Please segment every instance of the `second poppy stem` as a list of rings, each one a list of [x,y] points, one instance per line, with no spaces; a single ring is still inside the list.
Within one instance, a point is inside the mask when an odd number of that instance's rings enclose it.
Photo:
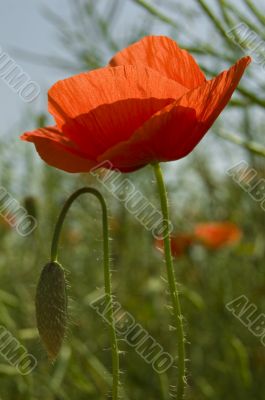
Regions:
[[[87,193],[94,195],[99,201],[101,205],[102,211],[103,235],[104,272],[105,290],[109,306],[107,313],[108,323],[109,321],[112,355],[112,373],[113,377],[112,392],[112,400],[118,400],[119,378],[119,357],[116,334],[115,330],[113,312],[113,300],[111,282],[110,262],[109,251],[109,238],[108,219],[106,203],[103,196],[96,188],[84,187],[73,193],[68,199],[64,205],[56,224],[51,249],[51,263],[57,260],[58,245],[61,231],[66,215],[72,204],[80,195]]]
[[[167,275],[169,288],[173,310],[175,326],[177,334],[178,363],[177,399],[178,400],[183,399],[185,387],[185,342],[183,324],[183,316],[182,316],[178,290],[175,276],[171,251],[169,220],[168,201],[166,187],[164,181],[163,174],[160,166],[158,163],[153,165],[157,183],[164,223],[165,230],[163,239],[164,241],[164,251],[167,270]]]

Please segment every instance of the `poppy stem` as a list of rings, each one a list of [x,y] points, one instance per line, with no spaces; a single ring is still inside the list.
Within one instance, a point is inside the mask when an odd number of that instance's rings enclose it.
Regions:
[[[112,389],[112,400],[118,400],[119,384],[119,354],[115,329],[113,314],[113,301],[110,266],[109,247],[109,236],[108,219],[107,206],[103,196],[96,188],[85,187],[78,190],[71,195],[65,203],[58,218],[55,228],[51,248],[51,262],[57,261],[58,245],[61,231],[66,215],[74,201],[81,195],[87,193],[94,195],[99,201],[101,205],[102,211],[103,235],[104,272],[105,292],[108,302],[109,307],[107,309],[106,316],[108,320],[110,329],[110,335],[112,354],[112,372],[113,376]]]
[[[182,316],[178,290],[173,266],[173,262],[171,252],[169,221],[168,198],[162,170],[159,164],[157,163],[153,165],[156,178],[164,222],[164,228],[165,228],[163,240],[164,240],[164,251],[167,270],[167,275],[174,317],[177,336],[178,362],[178,371],[177,394],[176,398],[179,400],[183,399],[186,381],[185,376],[185,342],[183,324],[183,316]]]

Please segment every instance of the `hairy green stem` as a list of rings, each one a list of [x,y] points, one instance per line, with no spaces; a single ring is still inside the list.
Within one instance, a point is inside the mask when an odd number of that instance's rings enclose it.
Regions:
[[[109,323],[112,354],[112,371],[113,377],[112,396],[112,400],[118,400],[119,384],[119,355],[113,315],[113,304],[111,280],[109,249],[109,236],[107,207],[104,198],[96,188],[84,187],[73,193],[68,199],[64,205],[57,221],[54,232],[51,248],[51,262],[57,261],[58,245],[61,231],[66,215],[72,204],[80,195],[88,193],[94,195],[99,201],[101,205],[102,211],[103,235],[104,272],[105,292],[108,299],[109,308],[106,315]]]
[[[167,193],[163,177],[163,174],[160,165],[157,163],[153,165],[156,178],[157,184],[165,227],[164,238],[163,236],[164,244],[164,250],[167,272],[168,283],[173,309],[174,320],[177,336],[178,362],[177,394],[177,400],[183,399],[185,387],[185,342],[181,308],[179,299],[179,295],[176,282],[171,251],[169,223],[169,219],[168,202]]]

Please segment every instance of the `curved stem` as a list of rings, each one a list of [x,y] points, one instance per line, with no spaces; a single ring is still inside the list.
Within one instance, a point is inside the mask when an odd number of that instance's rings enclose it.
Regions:
[[[94,195],[99,201],[101,205],[102,211],[103,235],[104,272],[105,290],[109,306],[106,317],[107,317],[109,323],[112,353],[112,371],[113,375],[112,398],[114,400],[118,400],[119,376],[119,358],[116,334],[114,325],[113,310],[113,304],[111,280],[111,275],[110,268],[108,226],[108,218],[106,202],[101,194],[96,188],[84,187],[73,193],[68,199],[64,205],[57,221],[55,228],[51,248],[51,261],[53,262],[57,260],[58,247],[60,235],[65,218],[72,204],[80,195],[88,193]]]
[[[170,234],[169,227],[169,222],[168,199],[162,171],[160,166],[158,163],[153,165],[154,170],[157,182],[158,190],[160,198],[161,208],[164,220],[165,228],[165,233],[163,238],[164,242],[164,251],[167,270],[167,274],[170,293],[173,310],[175,326],[177,334],[178,362],[178,371],[177,394],[177,399],[179,400],[183,399],[185,387],[185,342],[183,325],[182,321],[183,317],[182,316],[178,290],[175,277],[171,252]]]

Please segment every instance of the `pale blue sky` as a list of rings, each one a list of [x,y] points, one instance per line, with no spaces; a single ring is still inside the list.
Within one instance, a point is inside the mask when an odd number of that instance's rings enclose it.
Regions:
[[[35,65],[19,58],[14,50],[14,47],[48,54],[51,52],[55,53],[59,43],[54,40],[54,32],[52,28],[41,15],[41,7],[44,1],[28,0],[23,1],[15,0],[1,0],[0,33],[0,47],[6,52],[21,66],[23,70],[30,75],[31,79],[37,82],[42,87],[42,92],[38,99],[32,103],[25,104],[17,94],[13,92],[1,79],[0,82],[1,121],[0,135],[6,134],[15,126],[20,119],[23,113],[30,113],[37,109],[41,109],[41,106],[45,97],[44,88],[49,86],[53,82],[60,77],[60,72],[53,69]],[[59,12],[64,12],[65,7],[61,7],[63,2],[62,0],[45,0],[46,4],[53,4],[53,8]]]

